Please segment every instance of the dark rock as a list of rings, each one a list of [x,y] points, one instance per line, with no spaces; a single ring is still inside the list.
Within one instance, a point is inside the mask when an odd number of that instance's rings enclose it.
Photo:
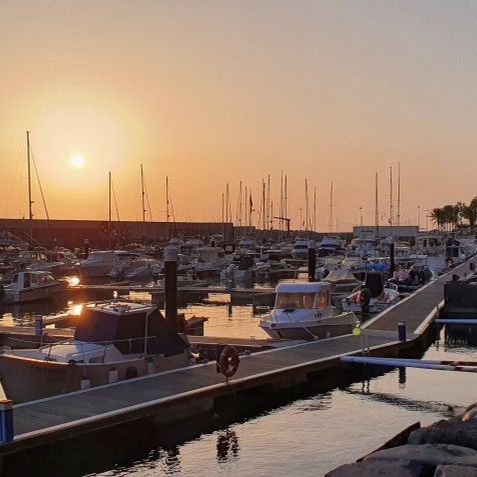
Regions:
[[[343,465],[327,473],[325,477],[400,477],[422,477],[427,475],[423,473],[423,466],[414,462],[410,462],[403,465],[398,465],[394,462],[374,461],[366,461],[358,463]]]
[[[420,444],[451,444],[459,446],[466,447],[477,450],[477,420],[463,422],[459,419],[454,419],[446,421],[444,420],[435,423],[430,426],[413,431],[409,436],[408,443],[413,445]]]
[[[477,403],[475,403],[466,408],[464,415],[462,417],[462,421],[465,422],[473,421],[477,421]]]
[[[452,465],[439,465],[436,469],[435,474],[434,472],[434,477],[477,477],[477,468],[464,466]]]
[[[409,444],[376,452],[366,457],[364,461],[383,461],[391,463],[393,462],[397,465],[406,465],[410,463],[416,463],[421,464],[424,468],[424,475],[431,475],[437,466],[441,464],[452,464],[468,466],[477,468],[477,451],[469,448],[448,444],[430,444],[412,445]]]

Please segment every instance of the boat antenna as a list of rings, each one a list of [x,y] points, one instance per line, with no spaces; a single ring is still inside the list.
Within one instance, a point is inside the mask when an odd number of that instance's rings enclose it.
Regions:
[[[333,181],[332,179],[330,186],[330,194],[329,213],[329,232],[332,232],[333,230]]]

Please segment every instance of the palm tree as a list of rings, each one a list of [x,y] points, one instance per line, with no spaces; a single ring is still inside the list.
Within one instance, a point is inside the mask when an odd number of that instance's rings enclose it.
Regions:
[[[472,232],[477,222],[477,197],[474,197],[468,206],[464,204],[464,206],[461,211],[461,216],[469,222],[469,226]]]
[[[435,222],[440,231],[441,227],[445,224],[445,216],[444,212],[442,208],[435,208],[431,210],[430,216],[433,222]]]

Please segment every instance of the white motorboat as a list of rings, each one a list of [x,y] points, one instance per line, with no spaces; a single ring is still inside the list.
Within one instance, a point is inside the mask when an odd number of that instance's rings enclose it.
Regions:
[[[137,254],[125,251],[119,251],[101,250],[99,251],[91,251],[86,259],[82,260],[76,265],[78,270],[82,277],[87,277],[91,278],[98,277],[106,277],[121,261],[134,259],[138,257]]]
[[[51,298],[53,292],[65,289],[67,285],[66,281],[56,280],[49,272],[39,271],[23,271],[14,274],[11,284],[3,285],[0,289],[0,300],[4,303],[19,303],[43,300]]]
[[[123,302],[110,302],[89,305],[83,308],[73,339],[58,343],[51,343],[36,349],[5,349],[0,356],[0,379],[6,395],[15,402],[23,402],[133,378],[168,370],[187,366],[189,362],[189,343],[174,331],[160,313],[157,307],[147,304]]]
[[[308,249],[311,248],[315,248],[316,245],[314,240],[296,240],[293,250],[291,252],[292,257],[296,259],[301,259],[305,260],[307,259],[309,254]]]
[[[195,254],[195,260],[191,261],[191,269],[198,274],[199,278],[202,278],[215,275],[219,276],[227,261],[224,256],[224,249],[220,247],[201,247],[196,249]]]
[[[270,337],[277,339],[318,339],[350,333],[357,320],[354,313],[335,314],[336,310],[331,304],[330,295],[330,285],[323,282],[293,282],[291,283],[281,283],[277,285],[275,306],[271,313],[260,320],[259,325]]]
[[[367,272],[365,283],[355,288],[351,294],[342,299],[342,309],[345,311],[351,311],[355,313],[360,313],[367,308],[370,313],[375,313],[383,311],[397,302],[399,298],[398,286],[394,283],[389,282],[384,280],[384,274],[380,272]]]

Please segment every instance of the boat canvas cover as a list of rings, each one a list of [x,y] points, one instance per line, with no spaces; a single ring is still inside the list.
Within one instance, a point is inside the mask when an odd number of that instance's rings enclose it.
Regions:
[[[276,293],[317,293],[320,291],[326,290],[330,287],[328,283],[318,282],[297,282],[293,283],[282,283],[276,286]]]
[[[115,342],[115,346],[124,354],[133,353],[140,353],[144,351],[144,338],[146,334],[145,324],[146,320],[146,312],[120,314],[103,312],[99,309],[88,308],[83,311],[75,332],[75,340],[94,343]],[[164,318],[159,311],[155,310],[148,317],[147,337],[147,352],[151,354],[162,354],[166,356],[181,354],[187,348],[187,344],[173,330],[171,326]]]
[[[351,272],[352,271],[340,269],[342,270],[333,270],[322,280],[331,284],[340,284],[349,283],[353,284],[354,283],[358,284],[359,282]]]

